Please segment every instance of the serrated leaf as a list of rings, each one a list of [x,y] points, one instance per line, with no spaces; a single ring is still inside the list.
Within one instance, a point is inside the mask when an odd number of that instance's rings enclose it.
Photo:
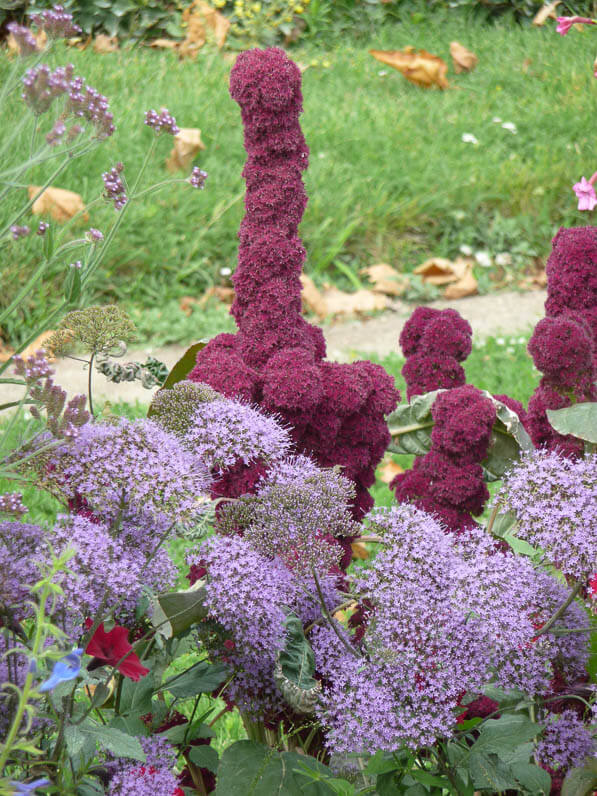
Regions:
[[[207,341],[202,340],[195,343],[188,348],[183,355],[175,364],[170,371],[164,383],[160,389],[171,389],[177,383],[186,379],[188,375],[195,365],[198,352],[207,345]],[[148,418],[153,414],[151,407],[148,412]]]
[[[103,748],[118,757],[125,757],[144,762],[146,757],[138,738],[131,736],[117,728],[113,726],[88,725],[81,726],[81,732],[91,738]]]
[[[584,403],[577,403],[572,406],[555,410],[547,409],[547,417],[552,427],[559,433],[563,435],[571,435],[593,444],[597,444],[597,402],[586,402]]]
[[[525,762],[516,762],[511,765],[511,770],[518,781],[530,794],[544,794],[548,796],[551,790],[551,778],[548,772],[538,766]]]
[[[487,753],[480,751],[476,751],[472,748],[469,758],[469,771],[475,788],[480,789],[488,789],[492,791],[501,791],[511,789],[518,790],[518,784],[510,770],[499,758],[496,754]]]
[[[494,753],[501,757],[504,755],[507,760],[509,755],[521,745],[535,738],[542,731],[542,726],[534,723],[524,715],[506,714],[497,719],[491,719],[484,723],[479,732],[479,736],[471,751]]]
[[[151,712],[152,702],[152,697],[154,689],[154,679],[151,672],[136,682],[126,678],[123,679],[119,706],[121,714],[135,715],[139,716]]]
[[[206,768],[215,774],[218,769],[219,759],[217,751],[210,745],[205,745],[193,746],[189,749],[189,758],[194,764],[201,768]]]
[[[561,791],[561,796],[589,796],[597,787],[597,759],[592,759],[583,766],[572,769],[567,774],[564,780]]]
[[[227,679],[230,670],[223,664],[219,663],[212,664],[206,661],[200,661],[181,674],[163,684],[160,690],[166,690],[179,698],[186,698],[194,696],[200,693],[211,693]]]
[[[151,619],[153,626],[157,628],[160,634],[168,638],[184,632],[194,624],[206,618],[208,612],[205,606],[205,586],[199,581],[188,589],[159,595],[154,599],[152,615]]]
[[[76,756],[82,749],[88,737],[84,733],[78,726],[72,725],[67,725],[64,730],[64,737],[68,753],[70,757]]]
[[[401,405],[386,418],[392,438],[392,442],[389,449],[395,453],[423,456],[431,449],[431,431],[433,427],[433,420],[431,416],[431,408],[436,398],[443,390],[437,390],[426,394],[414,397],[410,403]]]
[[[118,715],[113,718],[110,724],[110,726],[120,730],[130,736],[147,736],[149,732],[148,728],[139,716],[123,715]]]

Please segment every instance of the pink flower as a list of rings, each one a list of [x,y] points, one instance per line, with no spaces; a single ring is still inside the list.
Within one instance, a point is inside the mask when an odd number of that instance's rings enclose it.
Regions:
[[[587,210],[592,211],[597,204],[597,196],[594,187],[594,183],[597,178],[597,172],[587,181],[583,176],[580,182],[573,185],[573,189],[578,199],[578,209],[582,211]]]
[[[597,24],[595,20],[584,17],[575,16],[571,17],[557,17],[557,23],[556,32],[563,36],[566,35],[574,24]]]

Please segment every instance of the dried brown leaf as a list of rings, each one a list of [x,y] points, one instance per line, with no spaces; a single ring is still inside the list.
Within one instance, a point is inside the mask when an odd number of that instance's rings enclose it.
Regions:
[[[43,192],[35,201],[32,206],[32,213],[37,214],[49,215],[56,221],[62,223],[66,222],[78,213],[85,210],[83,199],[79,194],[68,190],[54,187],[48,187]],[[41,186],[30,185],[28,188],[29,199],[32,199],[40,190]],[[90,220],[87,212],[83,212],[82,218],[86,221]]]
[[[0,362],[5,363],[14,353],[14,349],[10,346],[0,339]]]
[[[392,459],[390,458],[383,461],[379,469],[379,476],[381,481],[388,484],[399,474],[403,472],[403,468]]]
[[[444,292],[444,298],[449,299],[456,299],[475,294],[478,292],[478,288],[477,281],[473,274],[472,268],[472,264],[468,264],[465,272],[459,280],[447,286]]]
[[[209,34],[214,40],[219,50],[224,46],[230,25],[230,21],[207,3],[203,0],[193,0],[190,6],[185,9],[182,14],[182,20],[187,26],[187,34],[185,40],[181,42],[178,48],[181,57],[195,58],[199,50],[206,42]]]
[[[20,356],[25,359],[34,355],[39,350],[44,348],[44,345],[55,332],[54,330],[47,330],[41,334],[20,353]],[[48,351],[47,354],[48,361],[52,362],[56,360]]]
[[[372,285],[372,290],[379,293],[394,296],[400,296],[404,293],[408,286],[408,278],[390,265],[385,263],[380,263],[361,269],[360,274],[367,276]]]
[[[440,58],[424,50],[416,50],[412,47],[408,47],[401,51],[387,51],[369,50],[370,54],[379,61],[400,71],[407,80],[419,86],[427,88],[431,87],[448,88],[449,84],[446,77],[447,71],[447,64]]]
[[[456,41],[450,42],[450,52],[456,73],[471,71],[475,68],[478,62],[478,57],[472,52]]]
[[[353,293],[348,293],[340,290],[332,286],[326,289],[322,294],[327,310],[326,315],[330,315],[336,317],[346,315],[358,315],[385,309],[389,306],[389,300],[386,295],[365,289],[359,290]]]
[[[441,285],[448,284],[460,280],[465,274],[467,269],[472,266],[472,260],[465,258],[457,258],[454,262],[446,258],[434,257],[425,261],[414,269],[413,273],[420,275],[423,281],[430,284]]]
[[[354,559],[367,560],[370,556],[369,552],[366,547],[364,543],[360,542],[352,542],[351,545],[352,554]]]
[[[118,40],[116,36],[110,37],[105,34],[97,34],[93,41],[93,50],[95,53],[102,54],[114,52],[119,49]]]
[[[192,300],[200,307],[205,306],[212,297],[223,303],[229,305],[231,305],[235,297],[235,293],[233,288],[224,286],[217,285],[209,288],[205,291],[199,300]]]
[[[548,18],[557,19],[555,10],[562,0],[553,0],[553,2],[546,3],[543,7],[541,7],[533,19],[532,24],[536,26],[543,26]]]
[[[20,55],[21,51],[19,46],[13,35],[9,34],[6,40],[7,49],[7,53],[9,56]],[[47,43],[47,35],[44,30],[40,30],[38,33],[34,33],[33,35],[39,50],[43,50]]]
[[[162,38],[158,38],[151,41],[149,46],[153,48],[168,49],[176,49],[181,42],[171,39]]]
[[[321,293],[311,278],[302,272],[300,278],[302,289],[301,295],[303,308],[313,313],[322,319],[326,317],[327,313],[327,306]]]
[[[174,138],[174,145],[166,162],[166,165],[169,171],[188,170],[194,158],[200,150],[204,150],[205,146],[201,139],[201,130],[196,128],[181,128],[179,132]]]

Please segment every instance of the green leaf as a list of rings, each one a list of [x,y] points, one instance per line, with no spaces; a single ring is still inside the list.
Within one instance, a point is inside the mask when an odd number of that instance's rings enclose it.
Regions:
[[[431,416],[431,409],[436,397],[445,390],[438,390],[414,397],[410,403],[401,405],[386,418],[393,441],[388,449],[394,453],[421,456],[425,455],[431,448],[431,432],[433,425],[433,420]]]
[[[218,769],[218,779],[215,796],[298,796],[330,796],[335,791],[323,781],[310,781],[300,769],[306,765],[315,771],[333,778],[329,769],[312,758],[289,752],[280,753],[276,750],[253,741],[243,740],[234,743],[224,751]]]
[[[538,766],[525,762],[516,762],[511,765],[511,770],[518,781],[529,793],[536,794],[544,794],[549,795],[551,788],[551,778],[548,772]]]
[[[555,410],[547,409],[547,417],[552,427],[559,433],[565,435],[569,434],[586,441],[595,444],[597,443],[597,402],[587,402],[583,403],[577,403],[572,406]]]
[[[474,750],[473,747],[469,757],[469,771],[476,789],[488,789],[492,791],[501,791],[509,789],[518,790],[518,784],[508,767],[501,761],[497,755]]]
[[[166,593],[159,595],[154,599],[153,610],[151,620],[154,627],[158,628],[160,634],[168,638],[175,636],[187,630],[194,624],[206,618],[208,611],[204,604],[205,600],[205,588],[201,581],[198,581],[188,589],[177,592]]]
[[[286,638],[284,648],[279,652],[274,673],[274,679],[284,698],[292,707],[300,713],[312,713],[318,700],[320,692],[320,686],[313,676],[315,669],[315,660],[313,651],[303,632],[302,621],[291,611],[287,616],[285,622]]]
[[[64,730],[64,737],[68,753],[70,757],[76,756],[82,749],[88,738],[78,726],[74,725],[67,725]]]
[[[145,736],[149,735],[149,729],[139,716],[125,715],[118,715],[113,718],[110,724],[110,726],[120,730],[128,735],[135,736]]]
[[[562,785],[561,796],[588,796],[593,793],[597,786],[597,759],[592,759],[583,766],[572,769],[567,774]]]
[[[225,665],[220,663],[212,664],[206,661],[200,661],[181,674],[162,684],[160,690],[167,690],[175,696],[181,698],[186,698],[194,696],[200,693],[210,693],[223,683],[229,674],[229,670]]]
[[[140,716],[145,714],[151,712],[152,702],[152,697],[154,690],[155,683],[151,672],[136,683],[128,678],[123,678],[121,692],[119,707],[119,712],[123,714],[135,715]]]
[[[429,772],[412,768],[409,773],[412,778],[423,784],[443,788],[450,788],[450,781],[445,777],[439,777]]]
[[[94,707],[103,705],[108,699],[111,695],[111,691],[105,683],[101,682],[96,685],[96,686],[91,699],[91,705]]]
[[[507,534],[512,533],[517,521],[517,517],[515,512],[510,510],[503,513],[498,514],[495,519],[493,524],[492,531],[493,535],[501,537],[505,537]]]
[[[81,277],[79,268],[72,266],[69,269],[65,279],[64,288],[64,299],[71,304],[75,304],[79,300],[81,293]]]
[[[195,365],[198,352],[206,346],[208,341],[202,340],[190,346],[179,360],[175,364],[170,371],[161,389],[171,389],[177,383],[186,379],[188,375]],[[151,406],[148,412],[148,418],[152,415]]]
[[[497,719],[491,719],[484,723],[480,729],[479,736],[471,751],[493,753],[506,759],[521,745],[535,738],[542,731],[542,726],[536,724],[524,715],[516,714],[506,714]]]
[[[86,724],[80,728],[83,733],[97,742],[102,748],[118,757],[126,757],[144,762],[146,758],[138,738],[129,735],[114,726],[105,726]]]
[[[210,745],[202,745],[200,746],[194,746],[189,749],[189,758],[194,764],[201,768],[206,768],[215,774],[218,769],[219,760],[217,751]]]

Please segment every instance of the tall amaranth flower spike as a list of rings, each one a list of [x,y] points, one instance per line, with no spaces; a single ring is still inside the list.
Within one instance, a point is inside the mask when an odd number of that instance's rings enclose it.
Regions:
[[[240,228],[239,265],[233,277],[236,298],[231,310],[239,329],[236,335],[222,334],[210,341],[197,357],[197,364],[188,377],[193,381],[207,383],[227,396],[254,402],[291,425],[296,452],[308,454],[324,467],[342,465],[342,474],[355,483],[354,517],[360,518],[373,504],[367,489],[374,481],[374,470],[391,439],[383,417],[395,408],[399,394],[384,369],[367,361],[345,364],[325,362],[325,343],[321,330],[307,323],[301,315],[301,271],[306,254],[297,233],[307,199],[301,176],[308,164],[308,151],[298,120],[302,107],[300,70],[280,48],[242,52],[232,70],[230,84],[231,95],[240,105],[248,157],[243,173],[246,182],[245,215]],[[258,479],[254,464],[239,473],[230,487],[237,495],[254,489]]]

